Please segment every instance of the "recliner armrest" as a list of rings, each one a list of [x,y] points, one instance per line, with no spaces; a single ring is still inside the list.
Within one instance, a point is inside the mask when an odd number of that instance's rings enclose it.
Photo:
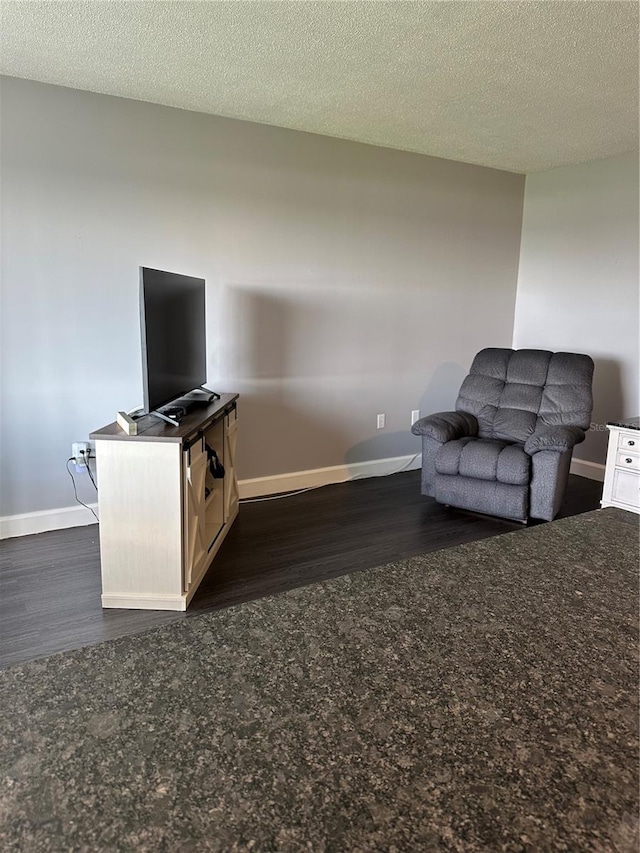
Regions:
[[[465,412],[459,411],[457,412],[445,412],[437,413],[421,418],[412,425],[411,430],[414,435],[426,435],[441,443],[467,436],[475,437],[478,433],[478,423],[475,417]]]
[[[538,452],[548,450],[564,453],[585,439],[585,433],[581,428],[570,426],[548,426],[536,430],[526,441],[524,445],[524,449],[527,454],[532,455]]]

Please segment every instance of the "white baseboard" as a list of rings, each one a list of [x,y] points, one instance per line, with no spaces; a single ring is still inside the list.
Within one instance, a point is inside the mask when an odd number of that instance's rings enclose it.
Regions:
[[[419,469],[421,465],[421,453],[413,456],[403,456],[323,468],[239,481],[240,499],[252,498],[310,488],[368,477],[384,476],[398,471]],[[574,458],[571,464],[571,473],[604,482],[604,465]]]
[[[342,482],[368,477],[382,476],[403,470],[410,470],[420,468],[422,455],[418,454],[343,465],[245,480],[239,482],[240,498],[251,498]],[[79,506],[71,506],[52,510],[41,511],[0,518],[0,540],[15,537],[80,526],[84,526],[95,523],[95,519],[89,510]],[[89,504],[96,512],[98,504]]]
[[[96,523],[96,519],[89,510],[81,506],[71,506],[50,510],[40,511],[4,517],[0,518],[0,540],[9,538],[34,534],[55,530],[88,525]],[[97,511],[97,504],[87,504]]]
[[[591,462],[590,461],[573,458],[571,464],[570,473],[585,477],[594,480],[604,483],[605,467],[603,464]]]
[[[102,608],[167,610],[174,611],[185,611],[187,606],[186,602],[187,598],[186,595],[179,596],[161,595],[119,594],[102,594],[101,599]]]
[[[239,492],[242,499],[261,497],[365,478],[383,476],[397,472],[419,469],[421,465],[421,454],[416,454],[295,472],[239,481]],[[0,518],[0,540],[50,531],[93,524],[96,520],[89,510],[78,505],[51,510],[41,511]],[[571,464],[571,473],[598,481],[604,482],[604,465],[574,458]],[[98,504],[89,504],[96,512]]]
[[[416,454],[368,461],[346,465],[341,465],[239,481],[240,498],[245,499],[311,488],[353,480],[386,475],[406,470],[420,469],[421,465],[421,454]]]

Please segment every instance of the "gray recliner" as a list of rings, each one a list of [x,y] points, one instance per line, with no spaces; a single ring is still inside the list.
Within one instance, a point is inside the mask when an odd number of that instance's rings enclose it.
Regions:
[[[422,493],[451,506],[522,521],[532,518],[552,520],[559,510],[565,490],[574,445],[583,441],[591,420],[593,361],[588,355],[537,350],[488,348],[478,352],[459,392],[455,412],[442,412],[417,420],[411,432],[422,437]]]

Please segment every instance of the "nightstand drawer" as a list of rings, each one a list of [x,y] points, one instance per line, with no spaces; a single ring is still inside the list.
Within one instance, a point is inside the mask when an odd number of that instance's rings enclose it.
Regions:
[[[640,471],[640,456],[632,453],[622,452],[618,452],[616,460],[616,467],[628,469],[636,471]]]
[[[640,475],[632,471],[624,471],[616,469],[614,473],[612,495],[612,501],[633,507],[637,510],[640,508]]]
[[[620,433],[618,437],[618,448],[626,448],[638,453],[640,450],[640,433],[636,436],[631,436],[627,433]]]

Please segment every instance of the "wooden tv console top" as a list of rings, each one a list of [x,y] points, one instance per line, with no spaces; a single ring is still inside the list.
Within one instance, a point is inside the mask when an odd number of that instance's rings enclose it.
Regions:
[[[144,415],[137,420],[138,434],[134,436],[129,436],[114,422],[91,433],[89,437],[93,440],[145,441],[189,443],[191,439],[232,408],[239,396],[237,393],[226,393],[209,404],[196,407],[184,417],[178,425],[172,426],[152,415]]]

